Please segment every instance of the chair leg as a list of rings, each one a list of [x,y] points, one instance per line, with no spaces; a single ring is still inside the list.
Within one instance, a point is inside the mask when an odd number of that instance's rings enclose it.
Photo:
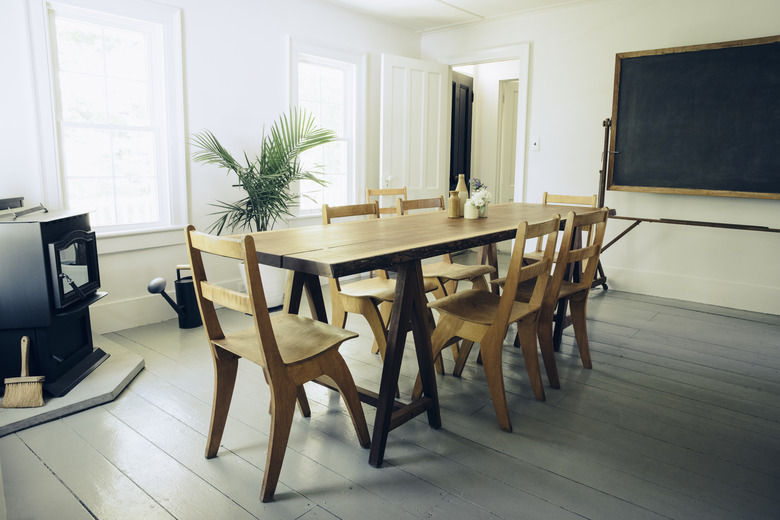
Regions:
[[[347,407],[360,444],[364,448],[370,448],[370,438],[364,414],[353,378],[343,358],[338,351],[334,349],[326,367],[323,367],[323,373],[332,379],[338,388],[341,395]]]
[[[374,336],[375,343],[377,344],[378,350],[382,360],[384,361],[387,342],[386,335],[387,334],[385,324],[377,307],[370,301],[366,299],[366,300],[360,302],[360,313],[366,318]]]
[[[525,363],[530,382],[536,399],[540,401],[545,401],[545,396],[538,359],[537,338],[536,332],[537,326],[537,316],[529,316],[518,322],[518,334]]]
[[[559,389],[560,385],[554,348],[553,337],[553,331],[552,316],[541,316],[537,328],[537,334],[549,385],[555,389]]]
[[[461,344],[456,361],[453,373],[456,377],[460,377],[465,366],[467,359],[474,344],[474,342],[469,340],[462,340]]]
[[[219,347],[213,346],[213,356],[215,375],[214,390],[210,424],[205,454],[205,458],[213,458],[217,454],[226,423],[236,379],[239,357]]]
[[[311,412],[308,400],[303,385],[300,385],[297,390],[297,398],[298,408],[300,412],[303,417],[311,417]]]
[[[499,342],[486,341],[480,344],[480,351],[482,354],[483,365],[490,395],[499,424],[501,429],[508,432],[512,432],[512,427],[509,415],[504,383],[502,364],[502,344]]]
[[[384,301],[379,304],[379,312],[383,323],[385,324],[389,323],[389,320],[392,309],[392,302]],[[374,355],[375,354],[379,353],[379,345],[376,339],[373,340],[371,351]]]
[[[273,412],[271,420],[271,426],[265,470],[261,490],[261,502],[267,502],[272,499],[278,483],[291,428],[295,405],[295,392],[290,388],[280,388],[276,389],[272,387],[271,391],[273,404],[272,408]]]
[[[463,321],[450,315],[446,315],[441,317],[439,322],[431,335],[431,339],[432,355],[434,359],[441,357],[441,352],[453,339],[463,323]],[[422,393],[422,382],[420,374],[418,373],[412,392],[412,399],[418,399]]]
[[[587,293],[585,292],[573,296],[570,300],[570,307],[575,336],[582,363],[585,368],[592,368],[587,329],[586,315],[587,299]]]
[[[472,283],[472,288],[482,290],[488,291],[490,290],[483,274],[479,276],[474,278],[470,280]]]

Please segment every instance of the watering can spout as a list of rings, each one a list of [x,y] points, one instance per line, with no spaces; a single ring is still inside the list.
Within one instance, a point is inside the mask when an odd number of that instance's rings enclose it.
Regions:
[[[175,302],[165,291],[166,285],[166,280],[161,277],[153,279],[148,285],[147,289],[149,293],[156,294],[161,294],[178,315],[179,323],[179,328],[192,328],[200,326],[202,323],[195,294],[192,277],[180,277],[180,270],[189,269],[189,266],[181,265],[177,267],[177,279],[175,282],[176,297],[179,303]]]

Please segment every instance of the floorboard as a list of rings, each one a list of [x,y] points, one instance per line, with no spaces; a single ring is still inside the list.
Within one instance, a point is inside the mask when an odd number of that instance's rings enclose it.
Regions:
[[[505,342],[504,367],[513,434],[499,430],[475,347],[461,378],[451,376],[453,361],[449,351],[443,356],[447,375],[437,375],[443,422],[441,430],[429,429],[424,414],[390,433],[384,466],[379,469],[368,466],[368,451],[359,446],[344,405],[334,393],[316,385],[307,385],[313,416],[295,416],[275,501],[265,504],[258,501],[270,425],[268,389],[260,369],[247,363],[241,366],[226,431],[217,458],[203,458],[213,386],[212,364],[202,329],[180,330],[174,320],[109,334],[106,338],[145,358],[145,368],[114,402],[0,438],[0,456],[7,518],[66,519],[169,518],[182,519],[455,519],[777,519],[780,511],[780,317],[598,289],[590,297],[588,323],[594,369],[582,368],[571,329],[566,330],[557,360],[562,386],[558,391],[546,386],[547,401],[535,401],[519,349],[513,348],[511,330]],[[376,388],[382,369],[378,356],[370,353],[371,333],[361,317],[350,316],[347,327],[361,335],[341,348],[359,385]],[[409,395],[416,376],[414,346],[407,344],[399,384],[402,397]],[[248,327],[248,316],[220,310],[229,328]],[[374,423],[374,409],[364,406],[369,427]]]

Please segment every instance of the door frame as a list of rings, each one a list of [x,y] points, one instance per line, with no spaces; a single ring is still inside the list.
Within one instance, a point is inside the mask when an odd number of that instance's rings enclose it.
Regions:
[[[518,202],[526,202],[527,186],[527,167],[526,144],[527,128],[528,98],[530,78],[530,43],[522,43],[508,46],[478,50],[441,57],[424,57],[423,59],[434,61],[448,65],[451,69],[456,66],[470,65],[500,61],[517,60],[519,85],[515,175],[515,187],[514,200]]]

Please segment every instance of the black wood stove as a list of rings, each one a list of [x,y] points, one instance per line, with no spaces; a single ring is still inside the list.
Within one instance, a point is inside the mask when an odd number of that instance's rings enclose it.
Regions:
[[[98,290],[100,284],[96,236],[90,229],[88,214],[70,211],[47,211],[43,210],[18,216],[0,215],[0,378],[19,376],[21,363],[20,344],[23,335],[30,338],[30,375],[45,375],[44,390],[56,397],[64,395],[108,357],[107,353],[93,347],[89,310],[89,306],[107,294]]]

